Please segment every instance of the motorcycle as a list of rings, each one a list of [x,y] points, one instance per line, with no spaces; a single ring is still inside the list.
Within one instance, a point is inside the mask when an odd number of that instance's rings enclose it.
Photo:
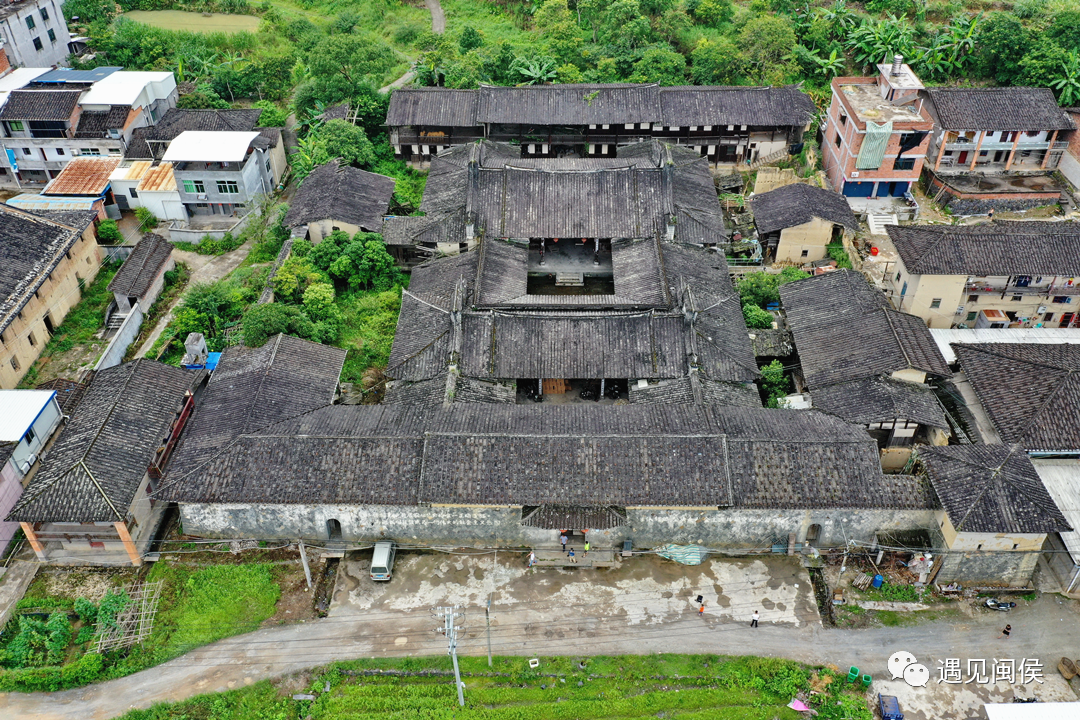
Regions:
[[[1000,601],[995,598],[987,598],[984,604],[986,608],[1001,611],[1008,611],[1015,607],[1017,603],[1009,601]]]

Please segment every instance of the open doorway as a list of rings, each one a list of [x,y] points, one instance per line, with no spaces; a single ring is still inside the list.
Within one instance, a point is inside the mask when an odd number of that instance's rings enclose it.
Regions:
[[[326,523],[329,542],[342,542],[342,531],[340,522],[336,519],[328,519]]]
[[[819,541],[821,534],[821,525],[814,523],[808,528],[805,540],[808,544],[814,545]]]

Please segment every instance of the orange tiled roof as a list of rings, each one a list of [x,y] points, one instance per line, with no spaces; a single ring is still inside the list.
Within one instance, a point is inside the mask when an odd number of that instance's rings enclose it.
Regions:
[[[80,157],[71,160],[61,172],[46,188],[42,194],[51,195],[99,195],[104,192],[109,183],[111,175],[120,164],[121,158]]]

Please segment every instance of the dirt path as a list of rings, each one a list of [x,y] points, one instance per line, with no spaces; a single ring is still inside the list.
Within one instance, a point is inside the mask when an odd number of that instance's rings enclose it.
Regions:
[[[432,31],[436,34],[443,34],[445,31],[445,13],[438,0],[424,0],[425,4],[431,15],[432,21]],[[379,92],[386,93],[403,86],[411,82],[415,78],[416,74],[413,70],[409,70],[400,77],[386,86],[380,88]]]
[[[303,624],[274,627],[224,640],[147,671],[86,688],[54,693],[0,695],[6,718],[46,720],[105,720],[134,708],[247,685],[336,660],[446,653],[445,638],[434,632],[430,606],[455,604],[466,609],[466,634],[460,643],[460,653],[480,656],[487,652],[483,604],[493,590],[491,643],[496,654],[513,656],[676,653],[757,654],[841,667],[857,666],[875,678],[869,692],[890,691],[900,695],[909,720],[964,719],[971,704],[1022,692],[1014,687],[936,685],[914,690],[887,678],[887,657],[898,649],[910,652],[937,677],[938,660],[946,658],[1039,658],[1045,670],[1046,684],[1034,686],[1040,699],[1076,699],[1054,669],[1058,658],[1080,647],[1077,603],[1049,594],[1008,614],[977,612],[972,619],[930,622],[913,627],[845,630],[823,628],[817,619],[805,570],[777,559],[714,561],[692,568],[637,558],[611,570],[525,570],[519,556],[492,571],[492,559],[402,554],[392,583],[372,583],[363,560],[343,565],[329,618]],[[996,638],[1006,618],[1015,631],[1008,644]],[[748,613],[762,607],[762,628],[748,628]],[[697,592],[706,596],[706,613],[700,618],[693,598]]]
[[[189,288],[198,283],[216,282],[227,275],[239,265],[251,250],[254,241],[250,240],[237,249],[219,256],[210,256],[174,249],[172,255],[174,260],[186,263],[192,270],[188,285]],[[174,311],[184,296],[183,292],[172,304],[158,322],[153,331],[135,354],[136,358],[145,357],[173,317]]]

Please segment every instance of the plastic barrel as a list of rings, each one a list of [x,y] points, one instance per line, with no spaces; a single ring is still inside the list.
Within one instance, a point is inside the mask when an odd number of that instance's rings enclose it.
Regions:
[[[872,582],[872,586],[876,589],[881,588],[884,582],[884,577],[879,574],[874,576]]]

